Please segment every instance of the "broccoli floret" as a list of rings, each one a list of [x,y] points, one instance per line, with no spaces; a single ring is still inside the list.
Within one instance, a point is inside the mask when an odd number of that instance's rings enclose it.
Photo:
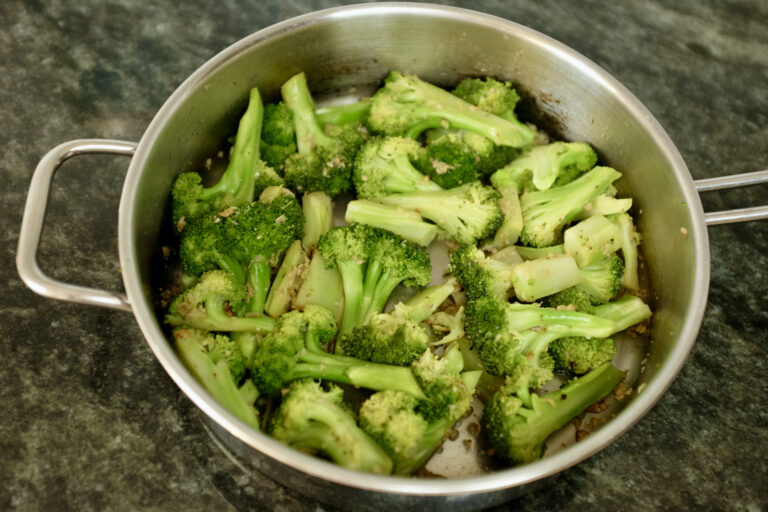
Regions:
[[[627,213],[620,213],[609,217],[612,221],[616,222],[620,230],[620,239],[621,251],[624,262],[624,274],[622,280],[623,286],[632,290],[639,290],[640,286],[638,268],[639,264],[637,247],[639,243],[640,236],[635,227],[631,216]]]
[[[254,403],[258,396],[258,391],[249,380],[239,386],[245,374],[245,359],[238,346],[226,336],[214,334],[194,329],[180,328],[174,331],[175,346],[183,363],[214,399],[244,422],[254,428],[259,429],[259,415]]]
[[[549,347],[549,354],[553,358],[556,372],[572,375],[582,375],[606,363],[610,363],[617,350],[615,342],[609,338],[564,337],[553,341]]]
[[[397,304],[392,312],[374,315],[369,322],[355,328],[348,334],[341,337],[340,341],[344,355],[379,363],[404,366],[409,365],[419,358],[428,348],[430,341],[429,334],[421,323],[433,313],[454,290],[454,283],[449,281],[444,284],[433,286],[422,291],[405,301]]]
[[[336,128],[331,135],[325,133],[316,118],[313,99],[309,91],[304,72],[294,76],[284,83],[281,89],[283,100],[288,108],[292,111],[296,136],[297,152],[286,158],[284,166],[284,175],[286,183],[294,190],[301,193],[316,191],[322,191],[334,198],[351,187],[351,176],[355,153],[363,141],[363,133],[357,125],[346,125]]]
[[[432,191],[443,189],[423,174],[414,166],[413,162],[419,159],[423,151],[419,143],[411,139],[400,137],[374,137],[362,145],[355,159],[353,176],[357,197],[361,199],[367,199],[394,194],[423,191]]]
[[[282,102],[265,105],[263,126],[261,136],[261,156],[265,163],[279,172],[283,170],[285,161],[289,156],[297,152],[296,137],[292,111]]]
[[[613,254],[621,247],[621,233],[619,227],[604,216],[596,215],[579,222],[565,230],[563,236],[565,253],[573,257],[580,268],[586,267],[595,264]]]
[[[544,247],[553,245],[557,243],[563,226],[567,223],[611,183],[622,176],[619,172],[611,168],[598,166],[574,181],[568,184],[542,191],[525,192],[520,198],[520,202],[523,216],[523,228],[520,239],[524,244],[536,247]]]
[[[245,286],[241,285],[231,273],[220,270],[214,270],[203,274],[195,285],[178,296],[171,304],[165,318],[166,323],[174,327],[185,326],[208,331],[229,332],[251,332],[264,334],[273,330],[275,323],[273,319],[261,316],[238,317],[229,313],[240,310],[247,298]]]
[[[382,312],[390,295],[400,283],[410,287],[427,285],[431,278],[431,263],[425,249],[390,232],[360,224],[336,227],[321,237],[317,247],[328,265],[338,269],[343,283],[345,302],[340,332],[343,336],[357,326],[362,325],[375,314]]]
[[[394,313],[376,314],[365,324],[357,327],[340,339],[342,350],[345,355],[377,363],[407,366],[421,356],[428,348],[430,339],[425,329],[417,323]]]
[[[649,319],[652,313],[649,307],[638,297],[631,295],[624,295],[615,301],[597,306],[593,309],[593,314],[602,318],[606,319],[615,323],[614,329],[609,335],[614,334]]]
[[[537,304],[512,304],[487,297],[468,302],[466,309],[466,333],[488,372],[494,375],[508,377],[515,383],[518,397],[530,406],[530,389],[542,386],[553,378],[554,363],[547,351],[549,343],[559,338],[576,336],[591,337],[607,337],[614,333],[616,325],[614,321],[580,312],[541,307]]]
[[[362,199],[350,201],[347,205],[345,219],[348,224],[358,223],[386,230],[412,242],[426,247],[433,241],[437,234],[437,226],[424,221],[420,215],[414,211],[404,209],[379,203],[371,200]]]
[[[173,221],[178,232],[183,235],[186,227],[202,221],[212,221],[230,209],[253,201],[254,196],[264,187],[282,182],[281,178],[259,158],[259,144],[264,110],[258,88],[253,88],[250,93],[248,108],[240,121],[234,145],[231,151],[228,165],[224,173],[216,184],[210,187],[203,187],[200,175],[194,172],[181,173],[172,186],[173,210]]]
[[[513,181],[517,183],[520,190],[546,190],[552,187],[562,186],[575,180],[585,172],[594,167],[597,162],[597,155],[589,144],[581,142],[554,142],[549,144],[532,147],[498,171],[491,178],[492,182],[501,181]]]
[[[532,302],[573,286],[583,281],[583,276],[574,259],[567,255],[555,255],[549,257],[526,261],[515,266],[511,271],[515,296],[522,302]]]
[[[385,80],[384,85],[372,97],[371,108],[368,118],[368,125],[373,131],[385,134],[415,138],[426,129],[440,127],[461,129],[477,133],[492,140],[495,144],[516,147],[527,145],[533,138],[531,131],[498,116],[489,113],[463,100],[447,91],[413,76],[391,71]]]
[[[608,363],[581,377],[574,379],[558,390],[541,396],[531,395],[531,404],[525,404],[515,395],[515,384],[506,385],[491,397],[484,410],[483,419],[484,429],[498,457],[517,463],[533,462],[542,456],[546,439],[591,405],[609,394],[622,379],[623,373]]]
[[[307,305],[303,311],[292,311],[281,316],[274,331],[265,336],[257,348],[253,358],[252,378],[260,391],[269,396],[277,396],[283,387],[292,381],[304,378],[321,379],[376,390],[395,389],[407,392],[421,399],[427,398],[410,369],[411,368],[379,364],[339,355],[329,354],[322,350],[322,345],[330,340],[336,332],[335,321],[331,312],[319,306]]]
[[[315,113],[318,121],[322,126],[327,124],[340,126],[340,125],[364,123],[370,110],[371,99],[367,98],[350,103],[329,106],[316,109]]]
[[[499,192],[500,196],[498,203],[503,215],[503,220],[500,226],[494,235],[493,240],[485,245],[489,248],[493,248],[498,249],[510,246],[517,242],[523,229],[523,218],[519,195],[519,184],[514,180],[501,175],[497,172],[491,176],[491,182],[494,188]]]
[[[441,407],[436,408],[434,403],[424,402],[407,393],[388,390],[375,393],[362,404],[359,415],[362,428],[378,441],[395,463],[394,474],[409,475],[423,465],[440,445],[454,424],[468,412],[476,384],[481,372],[477,371],[461,373],[461,366],[444,360],[426,352],[419,362],[424,376],[432,378],[432,389],[440,398]],[[454,349],[447,355],[451,358],[461,355]]]
[[[435,183],[445,189],[452,188],[478,180],[478,173],[477,168],[478,158],[470,145],[465,142],[457,133],[446,131],[445,135],[435,138],[429,137],[424,150],[414,164],[420,172],[427,176]]]
[[[516,147],[497,145],[491,140],[481,135],[469,131],[441,128],[434,128],[424,132],[428,148],[430,144],[446,139],[456,140],[466,146],[473,156],[474,160],[473,164],[476,172],[479,177],[489,176],[506,165],[518,155],[520,150]]]
[[[605,216],[623,213],[627,212],[632,206],[632,198],[617,198],[607,194],[607,191],[599,195],[585,206],[581,212],[574,219],[581,220],[597,215],[601,215]]]
[[[614,299],[622,289],[622,279],[624,267],[622,259],[617,254],[613,254],[595,264],[583,268],[579,271],[582,277],[581,282],[570,288],[565,289],[546,298],[549,307],[566,306],[572,306],[579,311],[592,313],[594,306],[604,304]]]
[[[309,261],[307,254],[303,251],[301,240],[296,240],[287,250],[271,286],[264,305],[264,311],[270,316],[276,318],[288,311],[296,295],[301,282],[301,276]]]
[[[530,144],[535,139],[535,131],[519,121],[515,115],[514,110],[520,98],[510,82],[500,82],[491,78],[480,79],[476,78],[468,78],[461,81],[452,92],[456,96],[494,115],[498,116],[516,126],[520,133],[519,137],[523,142],[515,146],[524,146]]]
[[[577,285],[565,289],[546,297],[545,302],[548,307],[552,308],[571,309],[585,313],[592,314],[594,310],[594,306],[595,298],[583,288]]]
[[[473,243],[494,233],[501,223],[503,216],[497,201],[499,196],[495,190],[478,182],[473,182],[452,189],[429,192],[398,194],[377,198],[378,202],[415,211],[436,224],[438,229],[438,237],[458,243]]]
[[[505,300],[509,297],[513,284],[513,269],[516,265],[508,263],[486,256],[484,252],[472,244],[464,244],[450,255],[450,270],[464,290],[469,300],[478,299],[482,297],[491,297],[501,300]]]
[[[291,383],[270,426],[271,436],[296,449],[313,454],[322,454],[342,466],[350,469],[377,474],[391,474],[393,467],[393,463],[381,447],[357,425],[356,419],[350,407],[344,401],[342,388],[331,384],[326,391],[319,383],[309,379],[305,379]]]

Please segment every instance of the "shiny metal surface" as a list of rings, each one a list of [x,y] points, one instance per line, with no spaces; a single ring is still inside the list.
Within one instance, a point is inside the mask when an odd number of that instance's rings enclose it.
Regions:
[[[656,403],[677,374],[693,345],[705,308],[709,278],[709,247],[704,215],[696,190],[681,156],[658,123],[629,91],[589,60],[548,37],[512,22],[467,10],[422,4],[382,3],[337,8],[301,16],[264,29],[234,44],[203,65],[178,88],[156,115],[140,141],[126,177],[119,213],[119,249],[128,301],[151,348],[169,375],[205,414],[209,427],[236,460],[319,500],[358,510],[383,508],[456,509],[477,508],[507,500],[607,446],[639,420]],[[306,71],[311,89],[325,98],[363,96],[372,91],[391,68],[414,73],[428,81],[449,86],[467,75],[486,75],[515,82],[534,102],[535,110],[565,139],[587,141],[597,148],[602,162],[623,172],[619,191],[634,198],[634,210],[643,239],[643,250],[654,296],[650,298],[655,312],[651,344],[642,348],[645,360],[623,359],[616,363],[628,371],[628,383],[640,389],[609,422],[584,440],[525,466],[454,479],[385,477],[353,472],[295,451],[250,428],[211,399],[182,364],[166,339],[153,302],[152,263],[162,222],[166,221],[170,184],[179,172],[201,168],[205,159],[220,148],[245,105],[250,87],[258,85],[266,101],[276,100],[280,84],[297,71]]]
[[[16,260],[18,273],[26,285],[40,295],[66,301],[106,307],[126,311],[132,311],[126,295],[88,287],[79,286],[62,282],[46,275],[38,265],[37,256],[52,179],[56,171],[63,162],[74,156],[92,154],[111,154],[132,156],[136,147],[136,143],[116,140],[94,139],[82,139],[62,143],[48,152],[41,160],[36,168],[31,181],[26,203],[19,237]]]
[[[699,180],[694,181],[694,185],[699,193],[740,187],[764,184],[768,183],[768,170]],[[709,212],[705,213],[704,218],[707,225],[717,225],[768,219],[768,205],[762,206],[717,212]]]

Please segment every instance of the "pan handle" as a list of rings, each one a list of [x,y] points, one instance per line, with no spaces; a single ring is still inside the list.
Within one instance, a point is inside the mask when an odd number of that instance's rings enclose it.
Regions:
[[[134,154],[136,144],[131,142],[103,139],[81,139],[63,143],[52,149],[41,159],[33,174],[22,220],[16,259],[18,273],[26,285],[40,295],[66,301],[99,306],[125,311],[131,311],[131,307],[125,294],[69,284],[54,279],[46,275],[40,268],[37,261],[37,254],[53,175],[64,161],[74,156],[89,154],[112,154],[130,156]]]
[[[699,180],[694,180],[694,185],[699,193],[717,190],[755,185],[768,183],[768,170],[754,172]],[[704,213],[704,219],[707,225],[713,225],[726,224],[751,221],[764,219],[768,219],[768,206],[755,207],[716,212]]]

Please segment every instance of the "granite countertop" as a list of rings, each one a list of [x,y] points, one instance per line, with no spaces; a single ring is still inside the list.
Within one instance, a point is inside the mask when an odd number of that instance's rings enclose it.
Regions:
[[[21,215],[31,174],[42,154],[62,141],[95,136],[137,141],[161,104],[183,79],[214,54],[249,33],[295,15],[344,3],[322,0],[282,2],[275,1],[53,0],[6,0],[0,4],[0,63],[1,147],[0,229],[4,242],[0,304],[3,353],[9,359],[0,372],[0,509],[9,510],[329,510],[262,476],[251,479],[218,450],[202,428],[195,408],[159,366],[130,314],[44,299],[25,288],[13,266]],[[709,302],[700,335],[681,373],[653,411],[611,446],[501,510],[555,511],[587,506],[594,510],[768,510],[768,381],[766,374],[768,331],[768,221],[710,228],[712,275]],[[443,3],[469,7],[519,22],[564,42],[602,66],[639,97],[667,130],[696,179],[768,168],[768,3],[757,0],[637,2],[488,1]],[[67,162],[56,177],[39,256],[40,266],[55,278],[113,290],[121,290],[116,238],[117,207],[127,158],[93,157]],[[766,203],[765,186],[704,196],[706,211]]]

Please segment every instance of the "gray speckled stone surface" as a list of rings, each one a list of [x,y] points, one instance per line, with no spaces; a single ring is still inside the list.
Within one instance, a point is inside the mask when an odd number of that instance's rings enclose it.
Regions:
[[[10,510],[317,510],[321,506],[262,477],[248,478],[206,436],[191,405],[155,361],[131,315],[44,299],[27,290],[15,274],[14,258],[23,205],[32,169],[43,154],[61,141],[83,137],[111,137],[136,141],[172,89],[209,57],[247,34],[285,18],[341,3],[326,1],[205,1],[93,0],[6,0],[0,4],[4,30],[0,33],[0,106],[3,124],[0,133],[0,234],[4,245],[0,302],[4,362],[0,375],[0,508]],[[517,501],[497,509],[572,510],[586,506],[596,510],[768,510],[768,362],[768,222],[710,228],[712,271],[709,304],[698,340],[682,372],[656,407],[628,433],[602,452]],[[606,68],[640,98],[668,131],[697,179],[768,168],[768,4],[759,0],[618,2],[513,1],[444,2],[472,8],[520,22],[564,42]],[[127,158],[95,157],[66,163],[56,178],[39,257],[41,266],[54,277],[115,290],[121,287],[116,248],[117,205]],[[707,211],[766,203],[766,186],[704,196]]]

